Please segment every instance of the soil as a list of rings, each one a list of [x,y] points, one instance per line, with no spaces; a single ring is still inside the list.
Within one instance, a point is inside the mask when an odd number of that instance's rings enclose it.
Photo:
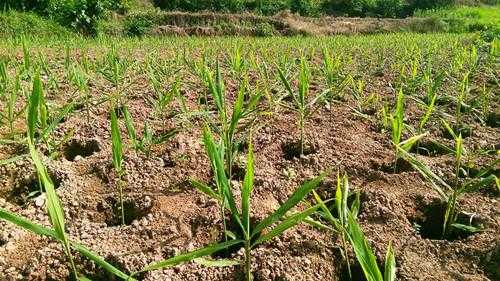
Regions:
[[[296,147],[298,132],[295,113],[279,106],[273,114],[259,117],[252,138],[255,156],[255,186],[252,198],[252,217],[256,220],[262,219],[278,207],[301,183],[328,169],[344,171],[348,174],[352,188],[363,195],[359,221],[381,265],[388,243],[392,242],[396,254],[397,280],[500,280],[498,269],[500,242],[500,207],[497,195],[483,192],[470,193],[459,201],[463,211],[474,214],[485,230],[475,234],[448,240],[434,237],[429,220],[440,214],[440,209],[435,207],[440,198],[415,170],[409,169],[390,170],[395,160],[388,132],[381,132],[373,122],[352,113],[352,100],[320,108],[306,123],[307,155],[295,157],[287,149]],[[165,144],[154,146],[150,157],[128,148],[125,154],[124,192],[127,217],[125,225],[120,225],[117,212],[116,176],[112,166],[108,111],[107,104],[94,107],[88,122],[84,110],[70,115],[55,133],[60,136],[71,129],[75,133],[56,159],[44,158],[49,170],[58,183],[57,191],[65,210],[67,229],[71,239],[82,243],[125,272],[134,272],[153,262],[218,241],[222,238],[218,204],[189,185],[189,177],[210,183],[211,171],[201,140],[203,120],[194,117],[188,124],[177,118],[150,118],[153,109],[145,97],[153,94],[143,73],[127,79],[135,81],[127,90],[129,109],[136,125],[148,120],[156,133],[178,127],[179,133]],[[346,280],[346,266],[340,254],[340,238],[327,232],[302,224],[254,250],[252,263],[255,280]],[[59,245],[56,241],[24,231],[0,220],[0,280],[66,280],[68,275],[67,263]],[[0,207],[50,227],[44,204],[44,194],[27,199],[34,174],[33,166],[27,158],[0,167]],[[143,280],[239,280],[242,275],[238,266],[220,268],[203,266],[192,262],[168,269],[155,271],[142,276]],[[468,122],[474,132],[464,141],[467,147],[489,147],[500,139],[500,128],[482,125],[471,118]],[[445,178],[453,173],[453,155],[438,152],[422,153],[417,156]],[[111,280],[110,276],[82,257],[76,256],[79,270],[94,280]],[[56,104],[63,104],[72,97],[70,86],[61,81],[59,95],[49,90],[46,98]],[[335,196],[336,176],[333,172],[318,189],[322,197]],[[198,97],[202,92],[196,85],[184,89],[189,109],[199,108]],[[104,81],[97,79],[91,85],[91,96],[97,98],[113,90]],[[391,90],[381,85],[388,77],[377,77],[373,87],[383,96],[393,96]],[[450,145],[437,124],[431,131],[431,138]],[[420,110],[408,100],[408,120],[415,123]],[[12,145],[1,145],[0,156],[9,157],[17,153]],[[64,61],[64,56],[48,50],[48,58],[54,63]],[[359,267],[350,254],[355,280],[362,280]],[[234,99],[235,87],[229,80],[227,87],[229,98]],[[244,252],[240,249],[231,254],[231,258],[241,259]],[[485,155],[479,161],[486,162],[495,159],[495,155]],[[122,121],[121,131],[124,137],[126,132]],[[138,51],[135,55],[141,60],[143,55]]]

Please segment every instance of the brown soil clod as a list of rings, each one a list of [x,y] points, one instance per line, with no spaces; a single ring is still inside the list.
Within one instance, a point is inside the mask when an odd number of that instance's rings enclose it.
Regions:
[[[64,151],[64,155],[66,159],[70,161],[74,161],[78,156],[85,158],[91,156],[95,153],[99,152],[101,150],[98,142],[94,138],[89,140],[74,140],[70,141],[68,145],[65,146]]]
[[[282,151],[285,159],[288,160],[292,160],[295,158],[299,158],[302,156],[307,156],[313,154],[317,153],[319,149],[318,148],[317,146],[307,143],[304,144],[304,150],[302,155],[301,154],[301,146],[299,141],[294,141],[296,142],[289,142],[282,145]]]

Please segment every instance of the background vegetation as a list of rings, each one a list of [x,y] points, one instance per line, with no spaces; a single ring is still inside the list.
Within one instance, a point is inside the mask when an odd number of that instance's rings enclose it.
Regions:
[[[286,10],[304,16],[323,16],[327,15],[340,16],[402,18],[414,15],[427,18],[424,24],[415,24],[415,30],[421,32],[437,31],[442,32],[484,32],[488,38],[498,38],[499,22],[498,17],[499,11],[498,0],[61,0],[5,0],[2,14],[0,14],[0,26],[4,27],[0,34],[18,34],[31,26],[36,26],[39,34],[52,33],[63,34],[70,29],[85,35],[95,36],[100,33],[134,35],[144,35],[148,29],[165,21],[165,12],[179,11],[192,12],[250,13],[267,16],[274,15]],[[257,34],[266,36],[274,34],[272,24],[263,26],[259,25]],[[225,24],[236,30],[227,34],[240,34],[239,27],[230,22]],[[18,12],[28,12],[23,15]],[[486,4],[496,6],[483,6]]]

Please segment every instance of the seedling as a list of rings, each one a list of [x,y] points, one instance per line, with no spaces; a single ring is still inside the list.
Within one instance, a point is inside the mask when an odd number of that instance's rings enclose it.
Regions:
[[[317,108],[316,103],[319,99],[329,93],[329,89],[319,94],[309,101],[310,72],[307,64],[305,58],[302,58],[300,62],[300,69],[298,87],[297,91],[292,90],[291,83],[287,78],[284,71],[279,66],[278,68],[279,76],[288,93],[293,99],[293,108],[284,103],[282,105],[297,112],[298,116],[298,125],[300,133],[300,155],[304,155],[305,135],[305,125],[306,119],[312,115]]]
[[[250,142],[245,176],[243,182],[241,193],[241,213],[238,209],[236,203],[236,198],[232,192],[229,178],[225,175],[224,164],[223,150],[221,146],[215,143],[212,133],[206,128],[204,134],[204,141],[211,163],[217,190],[205,184],[191,179],[192,184],[199,190],[209,196],[219,201],[222,214],[227,208],[230,212],[232,218],[241,231],[243,237],[237,237],[235,233],[225,229],[226,240],[231,237],[243,245],[245,250],[245,261],[244,265],[245,273],[245,280],[252,281],[251,266],[251,250],[259,245],[280,235],[285,231],[303,221],[317,210],[320,206],[313,206],[301,212],[286,216],[287,212],[297,205],[306,196],[323,180],[326,174],[324,174],[312,180],[307,182],[300,187],[273,213],[258,223],[253,227],[250,222],[251,204],[251,194],[253,189],[254,175],[254,159],[252,146]],[[222,218],[225,223],[225,215]],[[273,227],[276,222],[278,224]]]
[[[379,268],[374,254],[359,225],[356,220],[360,206],[359,193],[356,194],[356,198],[351,207],[348,207],[348,202],[349,186],[346,174],[341,178],[338,172],[337,177],[337,187],[335,199],[335,204],[337,213],[337,217],[335,217],[320,196],[313,191],[316,200],[321,209],[320,216],[328,222],[332,226],[331,230],[337,232],[341,235],[343,252],[346,260],[349,276],[351,276],[350,264],[346,242],[347,239],[352,247],[365,276],[366,280],[378,281],[390,281],[395,280],[396,269],[395,258],[391,243],[389,244],[386,256],[385,266],[383,275]],[[323,228],[330,229],[320,223],[314,222],[311,224]]]
[[[75,265],[72,253],[72,249],[85,256],[111,273],[121,278],[131,280],[128,275],[122,272],[85,247],[77,243],[70,241],[65,229],[65,224],[64,211],[61,203],[55,191],[54,185],[36,149],[34,141],[35,130],[39,117],[39,104],[41,91],[37,88],[35,83],[34,89],[29,99],[27,118],[28,131],[27,134],[28,145],[31,158],[35,166],[40,184],[40,188],[44,188],[47,200],[47,211],[53,229],[46,228],[24,218],[11,213],[4,209],[0,208],[0,219],[8,221],[24,229],[35,233],[39,235],[50,237],[59,241],[68,260],[72,278],[80,280],[86,280],[85,276],[80,276]]]
[[[123,91],[128,87],[125,84],[125,78],[126,72],[129,66],[129,62],[125,59],[119,57],[116,50],[114,46],[113,46],[108,53],[105,58],[104,62],[104,66],[99,70],[105,79],[111,83],[115,90],[110,99],[116,102],[121,101]]]
[[[75,104],[72,102],[62,107],[54,114],[49,114],[49,108],[46,103],[43,91],[43,85],[38,71],[36,71],[34,76],[32,93],[30,97],[38,99],[36,103],[38,114],[33,132],[35,132],[32,137],[34,143],[41,141],[45,142],[49,151],[50,156],[54,158],[58,155],[57,152],[61,146],[69,140],[73,132],[72,130],[68,132],[58,141],[54,140],[50,137],[52,133],[66,116],[72,112]]]
[[[242,46],[240,46],[235,48],[233,53],[229,56],[228,60],[232,70],[237,78],[243,77],[242,76],[246,68],[246,62],[244,58],[241,53],[242,51]]]
[[[348,250],[346,242],[348,233],[347,234],[348,224],[348,216],[350,211],[348,206],[349,186],[347,175],[340,177],[339,171],[337,174],[337,185],[335,197],[335,205],[337,213],[337,218],[333,216],[330,210],[325,203],[317,193],[313,191],[316,201],[320,207],[321,212],[318,212],[322,218],[326,220],[332,226],[331,230],[340,234],[342,242],[342,254],[346,261],[349,276],[351,276],[350,259],[349,261]],[[351,207],[353,215],[357,215],[360,205],[360,200],[359,193],[356,193],[356,197]],[[314,224],[313,225],[325,228],[322,224]]]
[[[0,121],[6,120],[9,128],[9,138],[15,138],[14,124],[17,119],[24,113],[25,109],[26,108],[22,108],[16,111],[16,104],[20,95],[19,94],[22,90],[19,75],[16,75],[16,79],[15,84],[12,90],[8,94],[7,87],[7,76],[5,76],[4,85],[0,90],[1,93],[3,93],[0,98],[4,97],[4,104],[3,112],[0,112]],[[6,75],[5,73],[1,75]]]
[[[127,107],[125,105],[123,108],[123,113],[127,130],[128,135],[134,150],[143,152],[149,157],[152,145],[157,145],[163,143],[167,141],[176,135],[178,131],[174,129],[166,133],[159,136],[154,135],[147,122],[144,123],[142,138],[141,139],[137,136],[133,121],[133,120]]]
[[[71,72],[70,79],[73,84],[77,87],[78,91],[83,97],[84,104],[86,112],[87,123],[90,123],[90,119],[91,99],[88,83],[89,78],[86,72],[78,66],[75,66],[71,68]]]
[[[121,220],[123,226],[125,223],[125,218],[123,200],[123,188],[122,177],[124,176],[125,172],[123,165],[123,160],[122,143],[120,131],[116,113],[113,107],[110,109],[111,119],[111,127],[112,149],[112,154],[113,164],[115,171],[117,175],[117,182],[119,194],[119,198],[121,214]]]
[[[457,222],[458,214],[458,202],[460,197],[468,193],[473,192],[491,185],[495,184],[500,191],[499,180],[495,175],[478,175],[478,178],[468,180],[462,183],[460,182],[459,177],[461,163],[464,151],[461,134],[456,137],[455,144],[455,179],[453,187],[447,184],[442,178],[437,175],[425,164],[403,149],[399,148],[401,154],[430,184],[433,189],[440,197],[442,201],[446,203],[446,209],[444,214],[441,238],[444,239],[450,237],[452,229],[458,229],[469,232],[476,232],[481,230],[471,225],[467,225]]]
[[[397,96],[395,108],[393,113],[389,115],[389,119],[391,126],[391,138],[394,149],[395,156],[394,169],[395,173],[397,170],[397,165],[399,158],[400,160],[399,150],[402,149],[405,151],[409,151],[413,146],[416,143],[426,135],[422,134],[415,136],[411,137],[404,141],[401,140],[405,126],[404,121],[404,94],[401,88]]]
[[[211,94],[217,109],[218,120],[218,124],[214,124],[222,142],[223,154],[225,158],[225,168],[228,178],[232,179],[232,169],[235,162],[235,158],[237,154],[237,149],[242,141],[238,142],[236,138],[238,134],[244,133],[247,128],[251,125],[255,117],[253,113],[255,112],[257,104],[261,97],[260,93],[249,97],[248,98],[246,82],[241,85],[236,99],[233,105],[232,115],[229,114],[226,103],[225,88],[221,75],[219,66],[217,63],[216,71],[214,79],[211,73],[207,70],[207,83]],[[249,102],[244,102],[247,96]]]

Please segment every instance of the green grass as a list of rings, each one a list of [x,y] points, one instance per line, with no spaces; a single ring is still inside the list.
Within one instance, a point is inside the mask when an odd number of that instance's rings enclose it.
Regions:
[[[62,37],[75,36],[75,34],[66,28],[51,20],[43,18],[36,14],[28,12],[19,12],[8,10],[10,11],[0,12],[0,37],[6,37],[17,36],[21,34],[29,34],[39,36],[49,36]]]
[[[441,20],[447,24],[447,30],[451,32],[469,32],[491,30],[496,30],[497,35],[500,29],[500,5],[496,5],[494,6],[477,6],[473,7],[469,6],[459,6],[447,8],[432,10],[417,11],[414,16],[421,17],[433,17]]]

